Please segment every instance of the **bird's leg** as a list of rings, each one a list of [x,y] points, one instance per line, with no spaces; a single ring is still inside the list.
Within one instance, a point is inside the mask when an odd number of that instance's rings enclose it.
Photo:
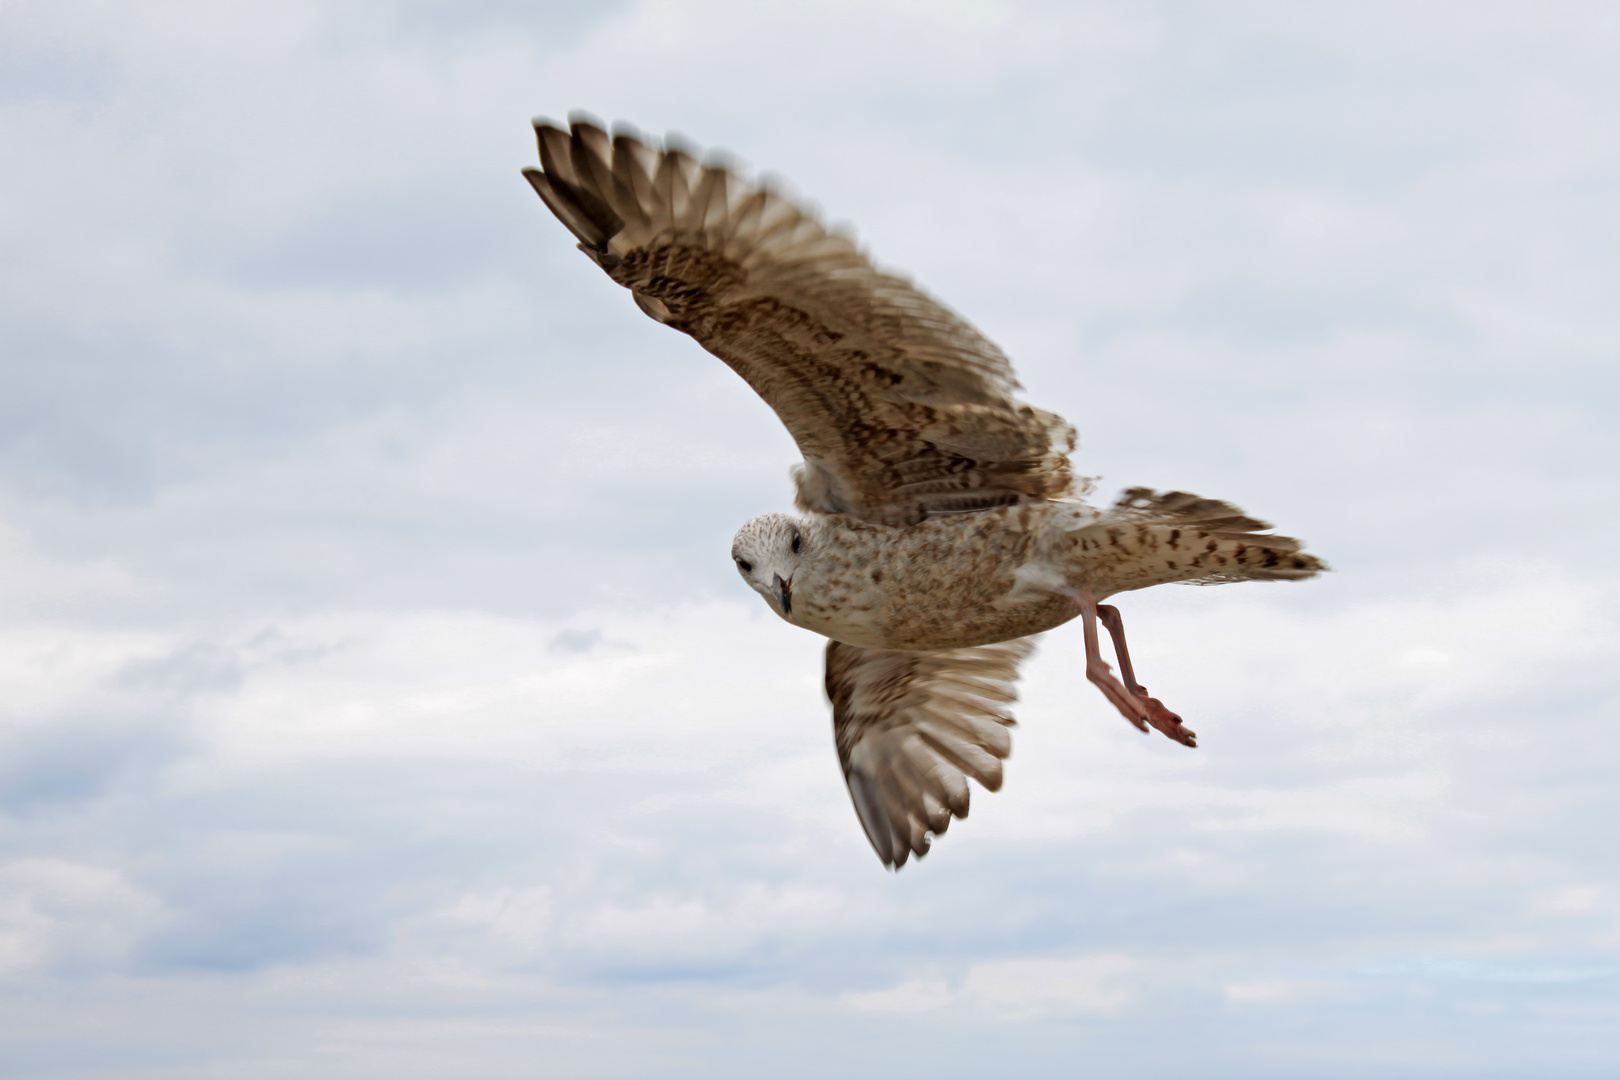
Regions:
[[[1110,667],[1102,658],[1096,624],[1096,603],[1088,594],[1077,592],[1075,596],[1081,607],[1086,655],[1086,672],[1088,680],[1094,683],[1127,719],[1144,732],[1148,731],[1147,719],[1135,694],[1112,674]]]
[[[1189,746],[1196,746],[1196,734],[1182,726],[1179,716],[1171,712],[1158,700],[1148,696],[1144,687],[1136,682],[1126,646],[1122,620],[1116,607],[1097,604],[1089,592],[1065,587],[1060,591],[1075,601],[1081,610],[1086,651],[1087,677],[1129,721],[1145,732],[1151,726],[1174,740]],[[1109,665],[1102,659],[1096,624],[1100,619],[1109,631],[1124,678],[1123,682],[1114,676]]]
[[[1112,605],[1095,605],[1096,618],[1109,632],[1120,668],[1123,683],[1135,697],[1146,697],[1146,688],[1136,681],[1125,638],[1122,617],[1118,609]]]
[[[1182,726],[1180,717],[1170,711],[1158,700],[1149,696],[1145,687],[1136,682],[1126,642],[1122,618],[1118,609],[1110,605],[1095,605],[1096,617],[1108,629],[1120,667],[1124,683],[1134,697],[1148,709],[1148,723],[1170,738],[1189,746],[1196,746],[1196,734]]]

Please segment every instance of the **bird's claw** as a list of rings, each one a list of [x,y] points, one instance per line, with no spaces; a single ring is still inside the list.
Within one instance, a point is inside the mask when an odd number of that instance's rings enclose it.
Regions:
[[[1153,729],[1184,745],[1196,747],[1196,734],[1182,725],[1180,717],[1171,711],[1160,701],[1147,695],[1145,687],[1133,683],[1127,684],[1113,676],[1106,664],[1102,663],[1088,673],[1092,680],[1125,718],[1145,733]]]
[[[1171,739],[1190,747],[1196,747],[1196,733],[1184,727],[1180,717],[1169,710],[1157,699],[1143,695],[1137,697],[1144,709],[1147,723]]]

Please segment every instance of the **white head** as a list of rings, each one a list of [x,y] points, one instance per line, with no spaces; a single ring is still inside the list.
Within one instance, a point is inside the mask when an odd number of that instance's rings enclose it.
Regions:
[[[734,538],[731,555],[744,580],[764,597],[780,615],[791,620],[793,581],[809,541],[805,522],[786,514],[774,513],[756,517],[742,526]]]

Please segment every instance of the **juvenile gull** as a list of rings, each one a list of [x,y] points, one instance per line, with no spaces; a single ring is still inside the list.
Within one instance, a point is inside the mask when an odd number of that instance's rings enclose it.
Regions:
[[[1007,356],[960,317],[897,276],[876,269],[849,237],[830,231],[790,200],[670,141],[660,150],[626,128],[613,134],[577,115],[568,130],[537,120],[541,169],[524,169],[528,181],[585,252],[652,318],[687,334],[737,372],[777,413],[804,456],[794,475],[799,516],[766,513],[739,529],[730,554],[743,578],[784,620],[828,637],[825,678],[840,761],[861,826],[885,866],[898,868],[969,811],[969,776],[993,792],[1001,785],[1018,664],[1032,653],[1036,635],[1078,616],[1083,620],[1087,676],[1131,723],[1194,747],[1195,734],[1135,680],[1118,609],[1100,602],[1115,594],[1159,584],[1305,579],[1326,568],[1299,543],[1222,501],[1133,487],[1105,511],[1088,505],[1069,464],[1076,431],[1061,417],[1023,403]],[[1100,656],[1099,623],[1111,638],[1121,677]]]

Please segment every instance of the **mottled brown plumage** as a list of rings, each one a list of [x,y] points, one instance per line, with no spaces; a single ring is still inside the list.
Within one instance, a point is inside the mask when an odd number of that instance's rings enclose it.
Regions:
[[[1075,431],[1063,418],[1022,403],[1008,358],[969,324],[900,278],[875,268],[848,237],[831,232],[784,197],[672,144],[657,150],[626,131],[610,137],[596,124],[576,117],[569,130],[536,122],[542,168],[524,174],[584,251],[654,319],[687,333],[733,368],[776,411],[805,458],[794,474],[800,517],[766,514],[740,529],[731,552],[741,574],[784,619],[829,637],[826,678],[841,763],[863,828],[885,865],[897,868],[968,811],[968,778],[998,789],[1018,663],[1033,650],[1033,636],[1080,615],[1085,622],[1088,676],[1132,723],[1193,745],[1194,735],[1133,679],[1119,613],[1098,602],[1116,593],[1163,583],[1302,579],[1324,568],[1299,545],[1224,502],[1133,488],[1106,512],[1087,505],[1069,464]],[[1109,630],[1125,681],[1116,678],[1098,652],[1098,624]]]
[[[864,649],[831,640],[827,646],[825,688],[833,707],[835,742],[852,801],[869,840],[886,865],[901,866],[910,854],[926,855],[933,836],[944,834],[952,817],[966,818],[970,807],[969,776],[993,793],[1002,786],[1001,762],[1011,751],[1009,706],[1016,698],[1017,665],[1035,650],[1032,639],[1017,639],[995,644],[933,652]]]
[[[1074,447],[1075,431],[1061,418],[1018,401],[1012,367],[1003,353],[970,325],[899,277],[876,270],[850,239],[827,230],[779,194],[740,181],[719,165],[702,166],[680,148],[655,152],[627,133],[611,139],[592,123],[575,122],[571,133],[537,124],[543,170],[524,172],[549,207],[576,233],[582,248],[654,318],[688,334],[732,367],[779,415],[805,458],[797,485],[800,508],[904,526],[937,512],[964,511],[1070,495],[1075,484],[1067,455]]]

